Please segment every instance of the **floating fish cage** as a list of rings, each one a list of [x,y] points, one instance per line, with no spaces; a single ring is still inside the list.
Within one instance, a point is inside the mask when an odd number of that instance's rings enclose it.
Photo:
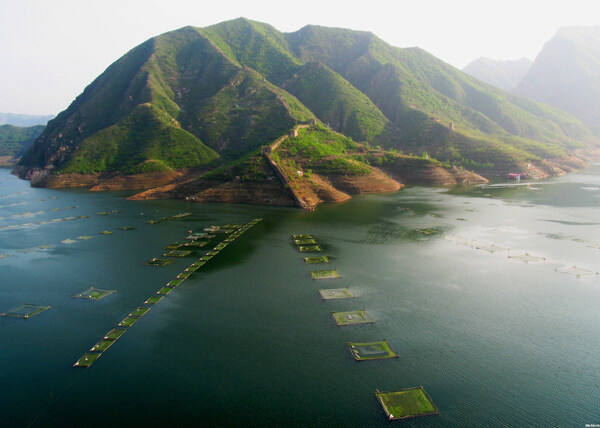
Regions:
[[[172,259],[166,259],[154,258],[144,263],[147,265],[154,266],[160,266],[162,267],[170,264],[174,262],[174,260]]]
[[[311,276],[312,279],[316,280],[342,278],[336,270],[319,270],[317,271],[312,271],[310,272]]]
[[[381,359],[398,358],[399,356],[391,347],[385,339],[381,341],[360,343],[356,342],[348,342],[347,344],[353,357],[356,361],[375,360]]]
[[[354,310],[356,311],[338,312],[332,312],[332,315],[338,326],[343,326],[361,324],[371,324],[375,322],[371,316],[364,310]]]
[[[386,414],[388,420],[406,419],[421,416],[439,414],[440,412],[438,408],[422,386],[405,389],[399,391],[387,392],[376,392],[375,395]]]
[[[193,252],[189,250],[181,250],[173,249],[175,250],[171,250],[163,254],[163,256],[168,257],[185,257],[191,254]]]
[[[323,289],[319,290],[319,294],[320,294],[323,300],[343,299],[352,298],[355,296],[346,288],[341,288],[337,289]]]
[[[27,319],[39,314],[51,308],[48,306],[40,306],[28,304],[24,304],[20,306],[9,310],[3,313],[0,313],[0,316],[19,318],[23,319]]]
[[[99,300],[103,298],[116,292],[116,290],[109,290],[99,289],[92,287],[86,290],[76,294],[72,297],[81,298],[93,300]]]
[[[323,251],[321,247],[318,245],[310,245],[306,246],[299,246],[297,247],[300,252],[321,252]]]
[[[304,262],[307,264],[328,263],[330,263],[330,260],[327,255],[322,255],[324,256],[306,257],[304,258]]]

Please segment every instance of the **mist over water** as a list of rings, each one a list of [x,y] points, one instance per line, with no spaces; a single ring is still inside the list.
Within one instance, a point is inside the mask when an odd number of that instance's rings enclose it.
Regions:
[[[583,426],[600,422],[600,275],[600,166],[594,166],[580,173],[542,182],[502,184],[453,189],[413,187],[391,194],[358,196],[343,204],[321,206],[313,214],[289,208],[238,205],[194,204],[177,201],[126,201],[123,194],[34,188],[0,169],[0,255],[0,313],[27,302],[52,308],[28,320],[0,317],[0,383],[4,390],[0,408],[4,426],[174,426],[389,426],[372,393],[423,385],[442,414],[396,423],[411,427],[552,426]],[[145,261],[162,255],[164,247],[212,224],[245,223],[259,216],[262,220],[160,301],[87,370],[70,366],[120,321],[195,260],[189,256],[163,268],[143,265]],[[345,343],[385,339],[401,357],[393,360],[354,362]],[[289,235],[312,233],[332,260],[330,265],[305,265]],[[366,309],[376,322],[371,325],[337,327],[330,312]],[[71,296],[92,286],[118,291],[96,303]],[[355,299],[322,301],[318,289],[349,287]],[[311,281],[310,270],[336,268],[342,279]],[[151,225],[146,221],[189,211],[191,216]],[[567,273],[576,266],[580,276]]]

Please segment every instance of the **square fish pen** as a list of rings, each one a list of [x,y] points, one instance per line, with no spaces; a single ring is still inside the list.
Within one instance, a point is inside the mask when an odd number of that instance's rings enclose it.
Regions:
[[[185,250],[173,249],[163,254],[163,256],[168,257],[185,257],[191,254],[193,252],[189,250]]]
[[[340,312],[332,312],[332,315],[336,322],[338,326],[343,326],[361,324],[370,324],[374,323],[373,318],[364,310],[354,310],[356,311]]]
[[[321,252],[323,251],[321,247],[318,245],[300,245],[297,247],[300,252]]]
[[[314,237],[312,235],[308,234],[294,234],[293,236],[292,234],[292,239],[314,239]]]
[[[163,298],[163,296],[161,295],[156,295],[158,296],[153,296],[147,299],[144,303],[145,304],[155,304]]]
[[[317,243],[318,242],[314,239],[294,239],[294,243],[297,245],[316,245]]]
[[[386,340],[362,343],[354,342],[348,342],[347,344],[353,357],[356,361],[375,360],[382,359],[397,358],[400,356],[394,351]]]
[[[319,270],[317,271],[312,271],[310,272],[312,280],[331,279],[342,278],[336,270]]]
[[[596,272],[578,267],[576,266],[570,266],[572,267],[567,267],[557,268],[556,271],[557,272],[573,275],[580,279],[581,276],[590,275],[594,275],[598,273]]]
[[[50,309],[50,306],[40,306],[25,304],[18,307],[9,310],[3,313],[0,313],[0,316],[19,318],[23,319],[27,319],[47,310]]]
[[[513,259],[517,259],[525,263],[531,263],[540,262],[546,260],[544,257],[533,256],[527,253],[519,255],[512,256],[510,255],[509,254],[508,258]]]
[[[327,255],[322,255],[324,256],[306,257],[304,258],[304,262],[307,264],[328,263],[330,263],[330,260]]]
[[[354,298],[354,295],[346,288],[341,288],[337,289],[323,289],[319,290],[319,294],[320,294],[322,299],[324,300],[345,299],[350,298]]]
[[[144,263],[147,265],[152,266],[158,266],[162,267],[172,263],[175,261],[172,259],[166,259],[154,258]]]
[[[78,298],[82,298],[92,300],[99,300],[103,298],[116,292],[116,290],[109,290],[99,289],[92,287],[86,290],[74,295],[73,297]]]
[[[391,392],[376,392],[375,396],[382,406],[388,420],[404,419],[427,415],[440,414],[439,410],[422,386]]]

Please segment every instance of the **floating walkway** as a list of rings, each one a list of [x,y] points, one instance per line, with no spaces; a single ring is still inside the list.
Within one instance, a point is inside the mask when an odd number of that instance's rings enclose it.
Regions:
[[[219,230],[224,230],[228,238],[217,244],[213,249],[189,266],[157,291],[156,295],[150,297],[144,301],[144,306],[139,307],[118,323],[117,327],[110,331],[86,353],[75,362],[74,367],[89,367],[132,326],[156,304],[204,265],[209,260],[218,254],[250,228],[263,219],[257,218],[244,225],[234,225],[218,226]],[[164,266],[174,262],[174,259],[167,259],[153,258],[145,265],[158,266]],[[170,248],[170,256],[183,257],[190,255],[192,251],[176,249],[182,245],[174,244],[177,248]],[[112,291],[110,290],[98,290],[92,288],[81,293],[82,297],[88,295],[95,295],[95,291]],[[202,238],[214,237],[214,235],[200,234],[193,241]],[[192,213],[184,213],[170,218],[184,217]]]

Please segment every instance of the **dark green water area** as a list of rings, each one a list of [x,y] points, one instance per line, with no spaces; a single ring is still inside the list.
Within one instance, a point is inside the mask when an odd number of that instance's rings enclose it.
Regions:
[[[310,213],[291,208],[189,203],[178,201],[127,201],[126,193],[38,189],[0,169],[0,313],[27,303],[51,308],[29,319],[0,317],[0,425],[8,427],[101,426],[325,426],[386,427],[390,425],[373,393],[423,386],[439,408],[441,414],[393,423],[405,427],[580,427],[600,421],[600,275],[600,165],[582,172],[542,182],[497,184],[455,189],[412,187],[396,193],[355,197],[346,203],[322,206]],[[226,237],[218,233],[211,243],[163,267],[144,265],[149,259],[162,257],[165,247],[211,225],[246,224],[256,218],[263,218],[162,298],[88,368],[72,368],[74,363],[134,310]],[[295,234],[313,235],[331,262],[325,269],[336,269],[342,277],[328,284],[310,279],[310,267],[289,236]],[[356,362],[349,353],[346,342],[370,342],[385,338],[399,355],[396,359]],[[331,313],[366,309],[375,322],[340,329],[331,319]],[[318,289],[347,287],[355,298],[322,301]],[[72,298],[90,287],[117,291],[98,301]],[[567,273],[575,265],[579,276]]]

